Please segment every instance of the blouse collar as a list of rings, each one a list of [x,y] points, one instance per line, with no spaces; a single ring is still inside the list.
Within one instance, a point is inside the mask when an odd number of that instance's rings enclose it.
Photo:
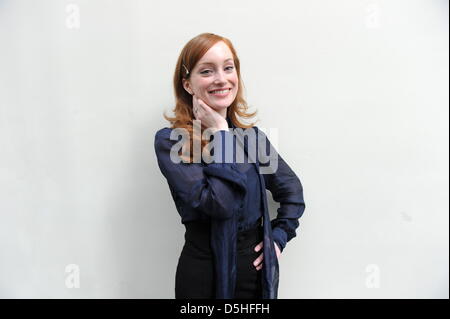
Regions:
[[[228,127],[231,128],[235,128],[235,126],[231,120],[231,118],[227,115],[226,119],[228,124]]]

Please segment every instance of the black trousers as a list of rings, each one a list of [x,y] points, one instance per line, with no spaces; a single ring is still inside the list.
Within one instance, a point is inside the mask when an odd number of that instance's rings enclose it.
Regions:
[[[195,222],[185,224],[186,228],[185,239],[185,243],[179,259],[176,272],[175,287],[175,299],[192,299],[196,298],[209,299],[215,298],[215,273],[213,265],[213,258],[210,246],[210,222]],[[255,246],[263,240],[263,227],[259,224],[254,227],[237,233],[237,277],[235,295],[235,299],[262,299],[262,285],[261,281],[262,269],[257,270],[253,263],[262,252],[262,248],[258,253],[254,251]]]

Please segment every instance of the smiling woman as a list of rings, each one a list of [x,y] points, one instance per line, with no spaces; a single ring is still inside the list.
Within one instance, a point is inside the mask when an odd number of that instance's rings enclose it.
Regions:
[[[298,220],[304,212],[303,190],[299,179],[282,158],[277,153],[265,135],[254,124],[246,125],[240,122],[237,117],[250,118],[257,113],[247,114],[248,107],[242,95],[242,82],[240,74],[240,61],[229,39],[210,33],[202,33],[188,42],[179,56],[174,75],[174,87],[176,99],[175,117],[164,117],[171,122],[171,128],[163,128],[156,132],[154,145],[159,167],[167,181],[176,207],[186,228],[185,241],[178,263],[175,279],[175,298],[213,298],[228,299],[232,298],[277,299],[279,272],[278,260],[287,242],[296,235],[295,230],[299,225]],[[211,162],[193,160],[194,151],[181,161],[173,161],[174,147],[179,144],[173,137],[175,129],[185,129],[190,149],[200,144],[202,149],[209,142],[202,132],[207,129],[212,129],[214,141],[222,141]],[[268,149],[277,163],[272,171],[260,173],[260,157],[251,158],[249,150],[262,144]],[[277,218],[271,221],[269,215],[265,189],[270,190],[275,201],[280,203]],[[245,156],[241,163],[233,156],[228,160],[235,149]],[[247,143],[242,143],[242,137],[233,132],[246,130]],[[193,129],[198,120],[201,124],[201,130]]]

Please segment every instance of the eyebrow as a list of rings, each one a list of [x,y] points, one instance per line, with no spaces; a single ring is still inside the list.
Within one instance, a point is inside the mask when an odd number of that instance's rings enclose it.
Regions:
[[[215,64],[213,62],[207,61],[208,62],[203,62],[198,65],[207,64]],[[233,58],[229,58],[223,61],[226,62],[230,60],[233,60]]]

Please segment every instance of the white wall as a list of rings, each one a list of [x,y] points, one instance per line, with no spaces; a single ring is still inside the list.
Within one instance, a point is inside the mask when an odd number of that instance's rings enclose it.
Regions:
[[[448,195],[448,1],[364,1],[358,0],[336,1],[196,1],[31,1],[0,1],[0,298],[174,298],[175,269],[184,241],[184,228],[176,211],[166,183],[157,166],[153,146],[154,132],[167,125],[161,113],[174,107],[172,79],[176,58],[186,42],[201,32],[211,32],[230,37],[239,53],[248,103],[259,112],[259,126],[279,129],[279,151],[303,181],[306,209],[296,236],[287,246],[280,260],[280,298],[449,298]],[[77,272],[64,272],[70,263],[79,266],[79,288],[68,288]],[[271,202],[272,214],[279,207]]]

